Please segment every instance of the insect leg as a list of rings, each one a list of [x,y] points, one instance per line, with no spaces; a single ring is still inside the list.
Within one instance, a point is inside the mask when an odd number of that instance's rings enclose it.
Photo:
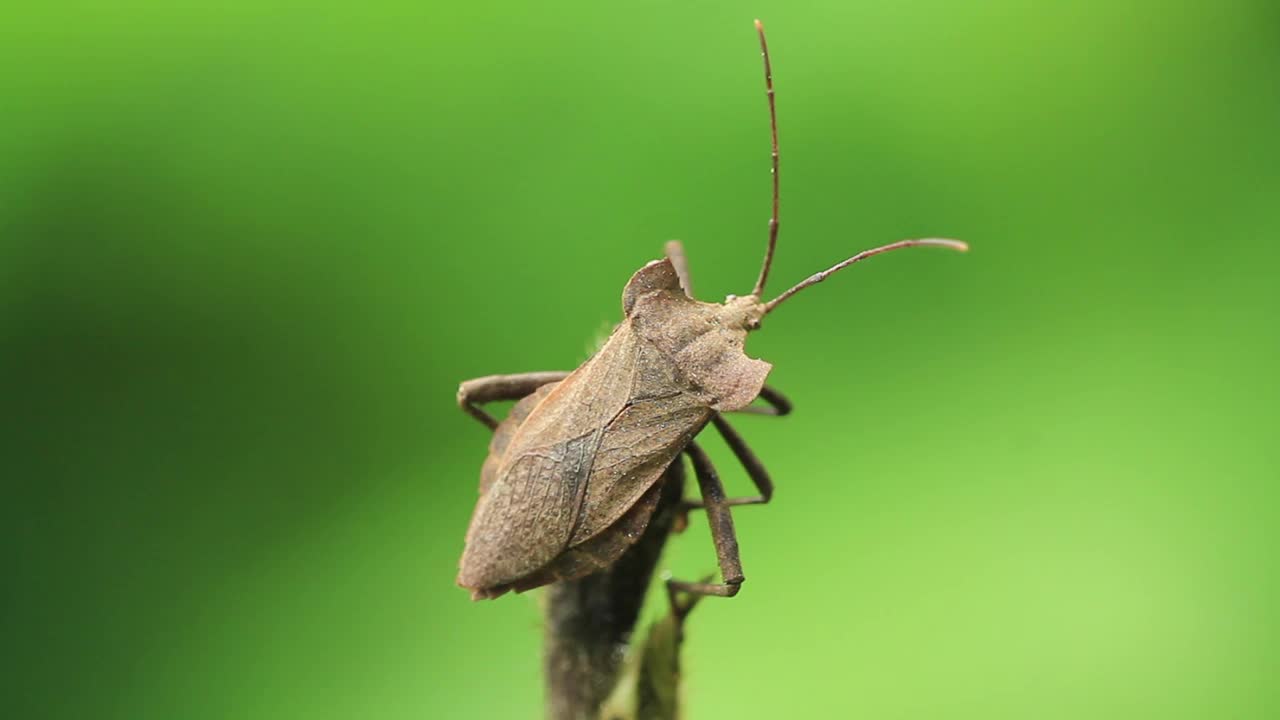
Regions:
[[[562,380],[570,374],[564,371],[547,371],[505,375],[494,375],[469,380],[460,384],[457,394],[457,402],[460,408],[478,420],[492,430],[499,424],[494,418],[478,406],[482,404],[495,401],[510,400],[517,400],[530,394],[544,385]]]
[[[746,471],[759,493],[757,496],[730,499],[730,505],[757,504],[769,502],[774,491],[774,485],[767,471],[759,459],[733,427],[718,413],[712,418],[713,423]]]
[[[695,593],[683,593],[683,598],[681,591],[672,587],[670,581],[667,585],[667,592],[671,615],[679,622],[682,622],[693,608],[704,595]],[[698,584],[709,584],[714,576],[708,575],[702,578]]]
[[[713,595],[730,597],[736,595],[744,578],[740,561],[738,543],[724,489],[708,456],[695,443],[689,443],[685,450],[691,460],[704,502],[723,580],[722,584],[706,582],[690,582],[671,580],[667,581],[668,593],[683,592],[695,595]]]
[[[757,398],[764,401],[768,406],[756,405],[750,405],[736,412],[748,414],[754,414],[774,416],[786,416],[792,411],[792,404],[783,394],[768,386],[763,386]]]
[[[671,263],[676,273],[682,288],[688,297],[694,298],[688,262],[682,243],[678,240],[672,240],[666,243],[664,250],[666,256]]]
[[[771,498],[774,488],[771,478],[759,459],[742,438],[729,424],[722,414],[716,414],[711,418],[714,424],[748,474],[760,495],[730,498],[726,499],[727,505],[734,506],[768,503]],[[755,413],[779,416],[788,414],[792,407],[789,401],[780,393],[766,386],[759,395],[772,407],[768,408],[756,406]],[[681,507],[681,519],[688,510],[704,508],[704,503],[700,500],[684,500]],[[687,522],[682,519],[677,526],[682,528]]]
[[[728,498],[725,503],[730,506],[761,504],[769,502],[773,493],[774,486],[768,473],[758,458],[741,437],[729,424],[720,413],[713,416],[712,421],[747,472],[760,495]],[[789,414],[792,408],[790,401],[779,392],[765,385],[758,396],[765,401],[768,406],[751,406],[739,412],[776,416],[783,416]],[[681,504],[676,524],[677,531],[682,531],[687,525],[687,514],[689,510],[706,507],[704,500],[684,500]]]
[[[759,493],[758,495],[728,498],[724,501],[730,506],[764,504],[770,502],[774,489],[771,478],[759,459],[740,436],[719,413],[711,419],[748,474]],[[687,515],[689,511],[706,507],[705,501],[698,499],[686,499],[681,502],[675,528],[682,532],[688,525]]]

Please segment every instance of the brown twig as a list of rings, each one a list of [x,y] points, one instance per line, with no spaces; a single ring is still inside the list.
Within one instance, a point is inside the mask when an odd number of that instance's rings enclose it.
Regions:
[[[659,558],[680,510],[685,478],[682,460],[679,456],[666,471],[661,498],[649,524],[639,540],[609,569],[577,580],[555,583],[546,589],[544,671],[547,692],[546,713],[550,720],[597,720],[600,708],[617,682],[628,645]]]

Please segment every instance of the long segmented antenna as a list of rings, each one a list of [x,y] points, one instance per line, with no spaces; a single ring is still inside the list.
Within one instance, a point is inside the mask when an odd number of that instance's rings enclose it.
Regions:
[[[821,282],[834,273],[862,260],[878,254],[908,247],[919,246],[936,246],[949,248],[963,253],[969,249],[968,245],[962,241],[947,239],[928,238],[904,240],[864,251],[823,271],[814,274],[781,294],[764,305],[764,314],[771,312],[775,307],[801,290]]]
[[[768,244],[762,267],[752,294],[756,299],[762,296],[775,251],[779,225],[779,149],[775,98],[770,61],[763,23],[757,18],[754,22],[759,36],[764,69],[766,89],[770,116],[771,140],[772,212],[769,224]],[[814,274],[763,305],[764,314],[768,314],[780,304],[803,289],[821,282],[831,275],[853,264],[875,255],[903,248],[917,246],[937,246],[964,252],[969,249],[965,242],[950,239],[926,238],[899,241],[861,252],[823,271]]]
[[[770,61],[763,24],[757,18],[754,22],[759,36],[763,62],[771,126],[771,140],[772,212],[769,224],[768,246],[760,273],[752,294],[758,298],[762,295],[770,269],[775,250],[779,227],[779,150],[775,100]]]

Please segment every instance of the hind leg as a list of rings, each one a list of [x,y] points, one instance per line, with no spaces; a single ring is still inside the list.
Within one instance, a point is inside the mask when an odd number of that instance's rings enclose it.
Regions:
[[[690,442],[685,451],[689,456],[695,472],[708,518],[723,582],[719,583],[667,580],[668,594],[674,598],[676,593],[683,592],[692,595],[712,595],[730,597],[736,595],[744,579],[739,554],[739,549],[730,509],[723,487],[709,458],[696,444]]]
[[[491,430],[497,428],[498,422],[480,407],[484,403],[507,400],[517,400],[531,394],[540,387],[550,383],[561,381],[570,374],[565,371],[547,371],[505,375],[494,375],[469,380],[460,384],[457,394],[457,402],[460,408],[475,418]]]

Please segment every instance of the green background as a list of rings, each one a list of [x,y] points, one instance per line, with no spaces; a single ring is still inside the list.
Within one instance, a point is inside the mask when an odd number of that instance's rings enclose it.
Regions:
[[[768,198],[767,121],[753,16],[769,24],[782,142],[782,229],[773,292],[857,250],[907,236],[966,238],[971,254],[917,249],[872,260],[786,304],[748,344],[798,406],[788,419],[744,418],[737,424],[776,476],[776,503],[736,512],[748,582],[736,600],[706,602],[692,618],[685,661],[689,718],[1262,718],[1280,715],[1278,540],[1280,309],[1280,7],[1273,2],[885,2],[411,3],[326,8],[312,4],[59,3],[56,11],[12,2],[0,14],[0,364],[3,380],[3,715],[14,718],[533,718],[540,714],[538,593],[473,604],[453,583],[487,435],[453,405],[458,381],[488,373],[571,368],[618,316],[622,284],[672,236],[685,239],[701,298],[749,291],[764,245]],[[687,578],[715,568],[705,524],[697,520],[662,565]],[[707,438],[732,493],[750,487],[719,439]]]

